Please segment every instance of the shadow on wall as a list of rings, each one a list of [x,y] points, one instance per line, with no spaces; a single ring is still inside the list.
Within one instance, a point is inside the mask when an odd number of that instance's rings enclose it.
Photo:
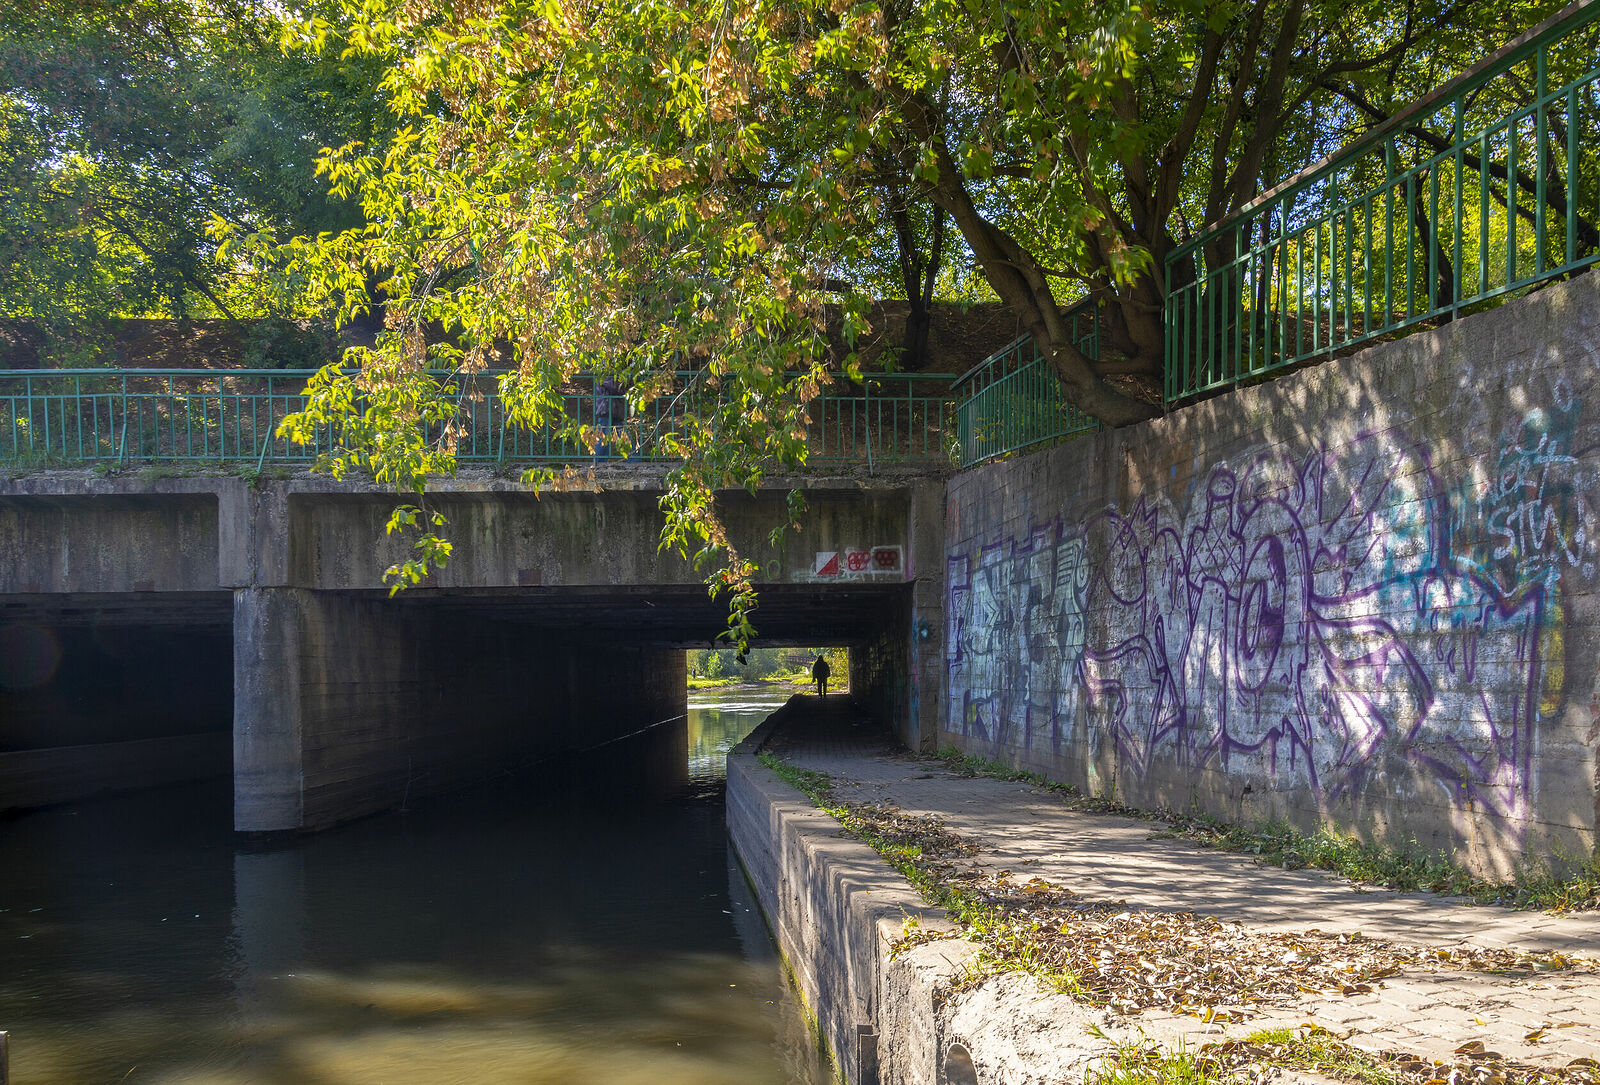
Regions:
[[[1552,734],[1566,693],[1573,597],[1592,591],[1599,526],[1593,502],[1600,428],[1582,416],[1597,370],[1593,350],[1478,362],[1468,349],[1536,297],[1443,329],[1183,411],[1163,421],[973,473],[951,485],[948,597],[949,732],[1018,761],[1070,760],[1097,789],[1216,774],[1234,795],[1262,780],[1295,810],[1349,823],[1356,810],[1391,806],[1395,836],[1419,831],[1414,807],[1440,808],[1458,843],[1486,835],[1514,848],[1537,821],[1593,831],[1594,787],[1551,787],[1567,743],[1592,761],[1592,736]],[[1082,481],[1097,478],[1092,462],[1126,464],[1112,500]],[[1554,319],[1518,324],[1528,337],[1561,332]],[[1026,523],[1014,534],[984,534],[991,523]],[[1359,826],[1383,833],[1387,816]]]

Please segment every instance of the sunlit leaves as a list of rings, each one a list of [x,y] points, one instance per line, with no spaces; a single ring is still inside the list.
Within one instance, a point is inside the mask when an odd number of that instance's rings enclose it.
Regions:
[[[315,157],[325,144],[382,137],[390,125],[373,96],[377,65],[281,51],[275,34],[281,19],[276,6],[184,0],[132,0],[112,5],[44,0],[14,9],[0,20],[0,112],[23,119],[25,131],[0,122],[0,142],[18,153],[0,152],[19,168],[5,192],[6,211],[31,220],[5,245],[18,276],[0,283],[7,312],[41,324],[80,332],[113,316],[255,316],[267,311],[271,295],[256,276],[221,252],[208,232],[218,222],[243,233],[308,234],[352,224],[358,216],[315,177]],[[25,151],[28,140],[48,150],[40,155]]]
[[[671,423],[648,435],[652,452],[679,458],[666,489],[662,543],[704,566],[712,589],[734,600],[734,638],[748,635],[752,557],[734,552],[716,522],[716,492],[756,486],[771,466],[802,463],[804,410],[833,370],[857,378],[851,342],[863,329],[869,289],[885,283],[886,241],[904,237],[907,205],[938,206],[1020,326],[1034,334],[1079,406],[1114,425],[1150,416],[1162,358],[1163,259],[1179,233],[1244,201],[1308,142],[1328,70],[1360,72],[1407,34],[1402,20],[1378,0],[1343,3],[1218,0],[929,0],[909,4],[864,0],[665,0],[343,0],[338,13],[308,18],[290,37],[329,56],[382,65],[393,138],[330,149],[320,163],[324,182],[363,210],[361,226],[308,241],[233,229],[224,251],[263,268],[262,281],[346,318],[379,303],[388,329],[357,375],[329,376],[361,387],[342,448],[366,450],[364,468],[408,491],[451,468],[448,371],[508,368],[502,389],[515,424],[549,429],[572,447],[595,447],[599,431],[567,410],[561,390],[580,370],[615,375],[636,412],[669,402]],[[1114,385],[1061,328],[1060,305],[1092,290],[1115,307],[1100,345],[1132,386]],[[1422,0],[1419,18],[1458,14],[1453,0]],[[830,357],[825,328],[833,321],[845,331],[845,357]]]
[[[435,569],[442,567],[448,562],[454,545],[438,532],[447,527],[447,519],[436,511],[428,512],[414,505],[403,505],[395,508],[386,524],[386,533],[413,532],[417,535],[413,542],[411,557],[388,567],[383,574],[385,582],[389,583],[391,596],[406,588],[423,583]]]

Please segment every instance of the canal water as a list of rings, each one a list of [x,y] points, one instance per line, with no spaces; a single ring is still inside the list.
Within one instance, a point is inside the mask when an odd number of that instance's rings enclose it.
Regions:
[[[242,846],[230,831],[231,799],[227,785],[170,789],[61,807],[0,821],[0,1029],[11,1032],[11,1070],[16,1085],[176,1085],[540,1083],[789,1083],[819,1085],[827,1078],[744,879],[729,854],[723,822],[722,756],[788,695],[784,692],[691,694],[689,796],[645,805],[578,803],[525,783],[486,787],[266,849]]]

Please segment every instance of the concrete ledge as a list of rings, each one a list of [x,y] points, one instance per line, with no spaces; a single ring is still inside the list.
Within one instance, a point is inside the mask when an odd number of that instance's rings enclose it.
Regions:
[[[129,741],[47,748],[0,753],[0,810],[29,808],[76,800],[106,792],[159,786],[228,775],[232,767],[232,736],[226,731]]]
[[[1030,976],[1009,972],[963,987],[976,946],[955,937],[918,946],[890,959],[890,949],[911,916],[926,930],[954,930],[944,911],[932,908],[868,846],[842,836],[839,824],[756,759],[761,747],[792,713],[793,700],[728,755],[727,818],[730,838],[841,1079],[854,1085],[1046,1085],[1082,1080],[1087,1068],[1115,1049],[1117,1039],[1136,1041],[1145,1036],[1139,1021],[1114,1021],[1111,1015],[1046,990]],[[1170,1025],[1153,1027],[1152,1038],[1183,1042],[1188,1036]]]
[[[840,1077],[854,1085],[896,1082],[936,1082],[938,1045],[935,996],[957,972],[971,948],[966,942],[946,941],[922,946],[890,962],[889,950],[910,916],[929,929],[952,929],[942,911],[928,908],[913,889],[868,846],[841,836],[839,824],[756,759],[758,750],[791,709],[785,705],[728,756],[727,817],[730,838]]]

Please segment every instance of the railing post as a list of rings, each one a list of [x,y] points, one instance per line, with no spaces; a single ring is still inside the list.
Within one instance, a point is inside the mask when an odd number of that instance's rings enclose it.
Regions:
[[[119,468],[125,464],[127,448],[127,431],[129,415],[128,388],[128,382],[126,372],[121,377],[121,388],[120,405],[122,413],[122,423],[117,463]]]
[[[871,377],[864,377],[863,382],[864,422],[867,432],[864,433],[864,443],[866,448],[868,472],[870,477],[874,472],[872,443],[875,437],[871,431],[872,425],[870,392],[871,382]]]
[[[263,439],[260,452],[256,466],[256,472],[258,476],[263,469],[265,460],[272,438],[272,434],[270,430]]]
[[[1452,142],[1455,172],[1453,190],[1454,209],[1452,229],[1454,240],[1454,273],[1452,277],[1451,320],[1459,319],[1464,269],[1463,251],[1465,238],[1463,185],[1464,179],[1463,141],[1465,130],[1465,96],[1457,95],[1454,102],[1454,114],[1452,128]],[[1480,229],[1485,226],[1480,221]]]
[[[1548,103],[1546,99],[1548,88],[1547,61],[1548,46],[1540,44],[1535,55],[1536,90],[1535,97],[1535,135],[1536,147],[1534,157],[1535,181],[1535,256],[1534,275],[1542,277],[1546,270],[1545,232],[1547,219],[1546,210],[1546,173],[1548,126]]]

